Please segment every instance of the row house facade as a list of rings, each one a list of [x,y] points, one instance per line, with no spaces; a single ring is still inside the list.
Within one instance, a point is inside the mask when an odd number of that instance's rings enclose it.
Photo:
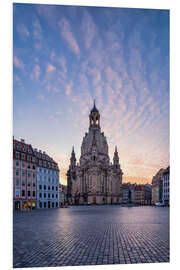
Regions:
[[[153,178],[152,181],[152,204],[159,203],[157,202],[162,202],[163,188],[163,176],[164,170],[162,167],[156,174]]]
[[[37,208],[50,208],[59,207],[59,169],[57,164],[54,160],[44,153],[38,152],[32,148],[31,144],[27,144],[22,138],[20,141],[13,139],[13,210],[24,210],[28,208],[32,209]],[[40,188],[42,185],[42,191]]]
[[[130,184],[128,183],[123,183],[121,186],[121,203],[125,204],[130,202]]]
[[[60,206],[59,195],[59,169],[57,163],[50,157],[45,153],[47,152],[43,152],[40,150],[34,149],[34,153],[36,157],[37,165],[37,208],[56,208]]]
[[[142,184],[140,185],[136,185],[134,188],[134,202],[135,204],[144,205],[151,205],[152,197],[152,189],[151,185],[147,184],[143,185]]]
[[[169,205],[170,195],[169,197],[170,191],[170,168],[169,166],[164,170],[162,178],[163,185],[162,196],[162,201],[165,205]]]
[[[31,208],[35,208],[36,206],[37,196],[36,189],[37,177],[36,164],[36,160],[34,155],[32,146],[30,144],[26,144],[24,140],[19,141],[15,140],[13,140],[13,209],[25,209],[29,207]]]
[[[67,186],[65,185],[59,184],[59,190],[60,202],[60,206],[62,206],[66,204],[67,202]]]

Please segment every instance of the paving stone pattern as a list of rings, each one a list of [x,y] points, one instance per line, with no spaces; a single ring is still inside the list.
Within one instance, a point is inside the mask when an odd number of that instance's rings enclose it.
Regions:
[[[144,206],[144,207],[125,207],[113,206],[73,206],[68,208],[36,210],[29,212],[15,212],[13,216],[13,268],[30,267],[34,267],[88,265],[118,264],[147,263],[169,262],[169,208],[153,207]]]

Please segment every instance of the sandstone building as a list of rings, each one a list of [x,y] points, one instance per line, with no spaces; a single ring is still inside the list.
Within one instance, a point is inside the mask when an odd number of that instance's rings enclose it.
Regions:
[[[122,181],[122,177],[123,173],[120,167],[118,154],[116,146],[113,159],[113,165],[110,161],[108,150],[108,146],[106,138],[103,132],[101,132],[100,121],[100,115],[94,101],[94,106],[91,111],[89,115],[89,130],[83,138],[81,149],[81,154],[79,163],[77,165],[75,155],[74,148],[73,148],[70,160],[69,170],[67,172],[67,198],[69,203],[74,204],[105,204],[120,203],[121,189]]]

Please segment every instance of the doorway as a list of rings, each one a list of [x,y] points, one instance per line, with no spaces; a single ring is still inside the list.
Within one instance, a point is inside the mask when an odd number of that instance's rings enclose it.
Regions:
[[[16,201],[15,204],[15,210],[20,210],[20,201]]]
[[[93,197],[93,204],[96,204],[96,197]]]

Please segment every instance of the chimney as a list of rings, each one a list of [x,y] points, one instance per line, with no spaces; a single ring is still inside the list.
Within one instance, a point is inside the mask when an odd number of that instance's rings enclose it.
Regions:
[[[25,143],[25,140],[23,139],[20,140],[22,141],[20,142]]]

